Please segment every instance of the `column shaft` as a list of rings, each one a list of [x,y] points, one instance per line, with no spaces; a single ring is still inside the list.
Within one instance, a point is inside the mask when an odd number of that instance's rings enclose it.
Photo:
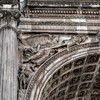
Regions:
[[[2,29],[0,33],[0,100],[17,100],[17,77],[18,61],[18,50],[17,37],[15,32],[10,28],[4,28],[6,29]]]

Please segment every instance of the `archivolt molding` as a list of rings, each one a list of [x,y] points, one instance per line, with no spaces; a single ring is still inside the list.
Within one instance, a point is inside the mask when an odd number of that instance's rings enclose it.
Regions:
[[[35,76],[32,77],[27,89],[25,96],[25,100],[40,100],[41,94],[44,87],[50,76],[52,76],[54,72],[66,63],[80,57],[88,55],[92,53],[92,54],[96,53],[100,53],[100,50],[99,43],[95,42],[97,43],[93,43],[83,44],[79,46],[71,47],[68,52],[68,50],[65,50],[56,54],[48,60],[43,64],[41,66],[37,72],[36,72]]]

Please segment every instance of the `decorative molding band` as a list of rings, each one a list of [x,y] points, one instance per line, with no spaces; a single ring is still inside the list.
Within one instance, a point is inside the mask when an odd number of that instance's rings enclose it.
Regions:
[[[92,7],[92,6],[96,7],[100,7],[100,2],[96,0],[93,1],[89,0],[74,0],[76,1],[70,0],[61,0],[63,1],[55,0],[45,0],[47,1],[41,0],[42,1],[38,0],[39,1],[33,0],[29,0],[27,5],[29,6],[36,7],[62,7],[60,8],[69,7],[80,7],[80,3],[82,6],[83,7]]]
[[[77,14],[90,15],[99,15],[100,13],[99,9],[80,9],[76,8],[74,9],[39,9],[27,10],[23,10],[22,13],[27,13],[40,14]]]
[[[20,25],[46,25],[53,26],[51,25],[56,26],[54,25],[59,26],[98,26],[96,27],[100,26],[100,23],[86,23],[82,22],[84,23],[72,22],[64,22],[52,21],[42,22],[42,18],[40,22],[34,22],[30,21],[32,22],[28,21],[22,21],[21,20]]]

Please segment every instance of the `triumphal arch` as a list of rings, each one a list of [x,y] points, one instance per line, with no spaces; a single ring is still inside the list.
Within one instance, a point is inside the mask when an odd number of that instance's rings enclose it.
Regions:
[[[0,100],[100,100],[100,0],[0,0]]]

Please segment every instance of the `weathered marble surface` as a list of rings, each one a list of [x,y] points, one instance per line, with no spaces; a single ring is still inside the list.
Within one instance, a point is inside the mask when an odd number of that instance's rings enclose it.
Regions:
[[[10,28],[6,27],[0,30],[0,100],[17,100],[17,73],[18,71],[17,72],[18,68],[18,55],[17,51],[18,53],[17,37],[15,31]]]

